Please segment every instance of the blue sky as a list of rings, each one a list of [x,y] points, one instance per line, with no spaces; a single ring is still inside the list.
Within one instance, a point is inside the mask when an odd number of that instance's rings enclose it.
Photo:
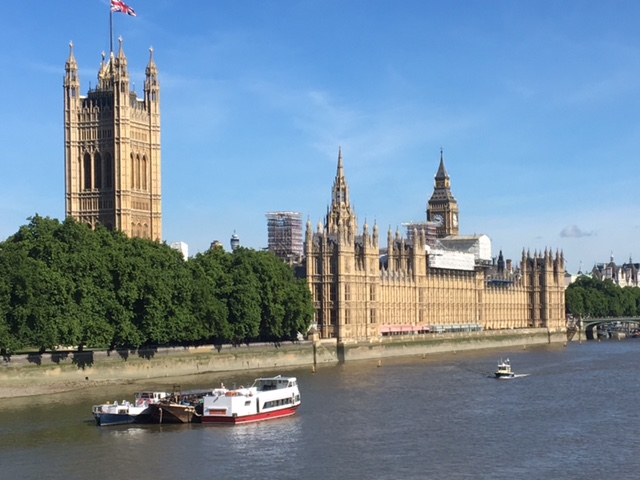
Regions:
[[[461,234],[488,234],[494,250],[518,261],[523,250],[563,249],[569,270],[588,269],[614,255],[617,262],[640,259],[639,236],[640,74],[640,1],[623,1],[399,0],[220,0],[210,1],[128,0],[139,16],[114,15],[115,37],[122,36],[131,76],[140,97],[150,48],[154,48],[162,89],[163,235],[166,242],[186,241],[192,254],[206,250],[213,240],[221,240],[227,249],[234,230],[244,246],[258,249],[267,246],[266,211],[299,211],[316,226],[327,210],[340,145],[358,224],[377,222],[382,232],[408,221],[423,221],[442,147],[460,212]],[[0,240],[12,234],[34,214],[64,219],[63,76],[71,40],[79,66],[83,92],[95,83],[102,52],[109,49],[109,4],[107,0],[70,0],[66,2],[6,2],[0,22],[0,95]]]

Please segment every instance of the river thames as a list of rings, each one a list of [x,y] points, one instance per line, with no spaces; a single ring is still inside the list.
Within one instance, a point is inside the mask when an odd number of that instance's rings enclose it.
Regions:
[[[151,380],[133,385],[99,387],[47,396],[0,400],[0,470],[2,478],[29,479],[209,479],[213,478],[316,479],[628,479],[640,476],[640,438],[638,434],[640,395],[640,340],[628,339],[532,347],[434,355],[358,362],[322,367],[314,373],[309,369],[189,376],[180,380],[182,389],[214,387],[220,382],[248,384],[254,377],[279,373],[298,376],[303,404],[294,417],[247,425],[154,425],[97,427],[91,415],[92,404],[132,398],[135,390],[173,388],[174,379]],[[501,358],[510,358],[514,371],[529,376],[507,380],[489,378]]]

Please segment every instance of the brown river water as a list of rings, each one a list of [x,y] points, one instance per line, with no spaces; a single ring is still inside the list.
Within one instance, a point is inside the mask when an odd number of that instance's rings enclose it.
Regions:
[[[91,415],[92,404],[132,398],[135,389],[171,389],[177,379],[148,380],[145,384],[97,387],[53,395],[0,400],[0,479],[209,479],[213,478],[260,479],[628,479],[640,477],[640,374],[640,338],[498,350],[484,350],[463,353],[356,362],[320,368],[314,373],[309,369],[190,376],[179,379],[182,389],[213,387],[221,382],[249,385],[254,377],[279,373],[298,376],[303,404],[294,417],[246,425],[146,425],[97,427]],[[514,372],[528,375],[510,380],[489,379],[500,358],[510,358]]]

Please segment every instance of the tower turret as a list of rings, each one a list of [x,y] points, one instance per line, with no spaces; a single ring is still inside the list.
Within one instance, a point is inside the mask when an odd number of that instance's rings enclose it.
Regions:
[[[68,59],[65,65],[65,76],[63,84],[64,94],[64,125],[65,147],[65,158],[71,158],[78,149],[79,134],[78,121],[78,112],[81,106],[80,93],[80,80],[78,74],[78,65],[74,55],[73,42],[70,42],[69,47],[70,50]],[[80,182],[79,178],[80,172],[66,169],[65,174],[65,211],[68,212],[72,210],[73,198],[71,193],[74,185]]]
[[[161,126],[160,103],[160,85],[158,77],[158,69],[155,63],[154,56],[154,49],[150,47],[150,54],[149,61],[146,68],[146,76],[144,86],[144,105],[146,114],[150,120],[148,126],[147,134],[151,142],[149,157],[149,175],[151,180],[148,192],[149,203],[151,207],[151,222],[154,230],[161,227],[161,197],[162,185],[161,164]]]
[[[372,240],[373,244],[377,249],[379,242],[379,229],[377,223],[378,222],[374,222],[373,231],[373,235]]]
[[[160,89],[160,86],[158,78],[158,70],[154,60],[154,49],[150,47],[150,58],[146,68],[146,76],[144,88],[145,98],[145,104],[150,112],[154,115],[159,115]]]
[[[74,46],[72,41],[69,45],[70,50],[68,59],[65,65],[65,76],[64,83],[65,93],[73,92],[72,98],[79,98],[79,91],[80,83],[78,75],[78,65],[74,55]]]
[[[113,84],[116,88],[114,93],[128,99],[131,92],[130,83],[130,78],[128,70],[128,61],[124,52],[123,39],[121,36],[119,39],[119,48],[118,53],[110,64],[111,68],[109,70],[111,76],[113,80]],[[128,102],[127,104],[120,106],[128,106]]]

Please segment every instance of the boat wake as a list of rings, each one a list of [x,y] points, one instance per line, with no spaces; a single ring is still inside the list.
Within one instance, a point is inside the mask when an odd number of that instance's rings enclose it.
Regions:
[[[511,376],[504,376],[496,377],[495,374],[489,374],[488,373],[487,378],[494,378],[500,380],[508,380],[516,378],[520,378],[529,376],[531,374],[514,374]]]

